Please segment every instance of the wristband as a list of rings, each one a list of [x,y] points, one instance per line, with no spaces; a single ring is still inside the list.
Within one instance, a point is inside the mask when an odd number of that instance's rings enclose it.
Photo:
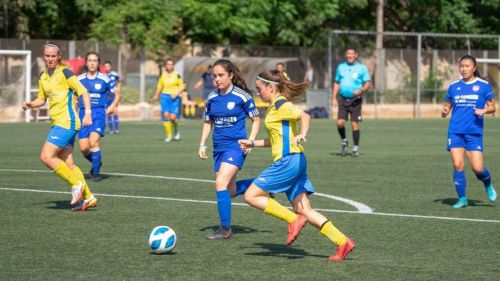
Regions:
[[[85,110],[85,114],[91,114],[92,112],[92,110]]]
[[[207,146],[203,144],[200,144],[199,147],[205,149],[207,148]]]
[[[254,146],[254,142],[255,141],[251,140],[251,145],[252,149]]]

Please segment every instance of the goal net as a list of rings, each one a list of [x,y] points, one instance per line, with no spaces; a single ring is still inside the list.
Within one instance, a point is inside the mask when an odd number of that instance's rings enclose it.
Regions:
[[[21,107],[22,102],[32,99],[31,92],[31,51],[21,50],[0,50],[0,122],[30,122],[32,118],[31,115],[31,110],[24,112]]]

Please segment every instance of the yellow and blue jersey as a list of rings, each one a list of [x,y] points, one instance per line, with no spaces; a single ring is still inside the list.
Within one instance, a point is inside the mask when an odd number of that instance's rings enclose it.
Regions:
[[[466,82],[459,80],[451,84],[444,99],[452,104],[452,114],[449,125],[449,133],[460,134],[483,134],[483,126],[484,118],[483,116],[479,116],[474,113],[476,108],[481,109],[485,108],[487,101],[494,99],[494,94],[491,86],[487,81],[477,78],[472,81]]]
[[[297,121],[301,113],[301,110],[297,108],[283,96],[278,96],[271,104],[268,109],[265,120],[265,126],[268,132],[270,142],[272,149],[272,156],[274,161],[278,160],[284,156],[296,153],[302,153],[304,150],[302,146],[294,142],[294,138],[298,133],[298,128]]]
[[[79,130],[80,126],[80,119],[76,116],[74,95],[80,96],[87,90],[79,81],[72,71],[63,66],[59,66],[51,75],[48,70],[42,71],[39,81],[39,89],[38,98],[44,100],[48,99],[49,107],[49,115],[51,122],[51,126],[58,126],[65,129],[75,130]]]
[[[184,87],[184,84],[182,80],[180,75],[175,71],[172,71],[172,73],[169,73],[165,71],[161,75],[157,84],[157,91],[161,89],[161,93],[166,94],[176,94],[180,91],[178,90]]]
[[[349,99],[354,97],[354,91],[359,90],[363,87],[364,83],[370,81],[369,73],[367,67],[362,63],[358,61],[352,64],[350,64],[346,61],[338,65],[335,78],[335,82],[339,84],[339,91],[340,95],[344,98]]]

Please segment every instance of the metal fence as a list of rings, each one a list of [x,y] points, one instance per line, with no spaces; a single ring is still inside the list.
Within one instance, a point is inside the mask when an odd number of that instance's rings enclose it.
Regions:
[[[360,56],[361,61],[366,64],[372,77],[374,86],[367,99],[367,103],[382,104],[406,104],[410,103],[415,105],[415,118],[421,118],[421,103],[433,104],[441,102],[450,83],[460,78],[458,71],[458,59],[465,54],[470,54],[478,58],[478,68],[483,78],[489,81],[493,88],[500,92],[500,60],[487,60],[493,58],[500,59],[500,35],[454,34],[438,33],[382,32],[331,30],[327,50],[328,54],[329,68],[327,77],[333,77],[336,67],[343,59],[343,52],[347,47],[356,49]],[[378,50],[374,47],[377,35],[382,37],[384,47]],[[331,85],[332,81],[327,82]]]

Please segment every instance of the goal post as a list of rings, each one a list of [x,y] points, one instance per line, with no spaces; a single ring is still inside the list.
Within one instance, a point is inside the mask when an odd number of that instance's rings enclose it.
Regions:
[[[24,59],[24,73],[20,75],[19,80],[24,78],[24,94],[15,99],[15,104],[11,106],[17,106],[17,110],[13,110],[19,113],[21,109],[20,106],[24,101],[31,100],[31,58],[32,52],[29,50],[0,50],[0,56],[6,58],[2,63],[2,70],[5,70],[6,72],[10,72],[9,63],[9,58],[22,56]],[[24,122],[31,122],[31,110],[24,111]],[[4,89],[2,89],[2,96],[4,96]],[[21,114],[16,114],[16,118]],[[8,80],[6,84],[11,83]],[[5,72],[4,75],[8,75]],[[2,105],[0,103],[0,108]]]

